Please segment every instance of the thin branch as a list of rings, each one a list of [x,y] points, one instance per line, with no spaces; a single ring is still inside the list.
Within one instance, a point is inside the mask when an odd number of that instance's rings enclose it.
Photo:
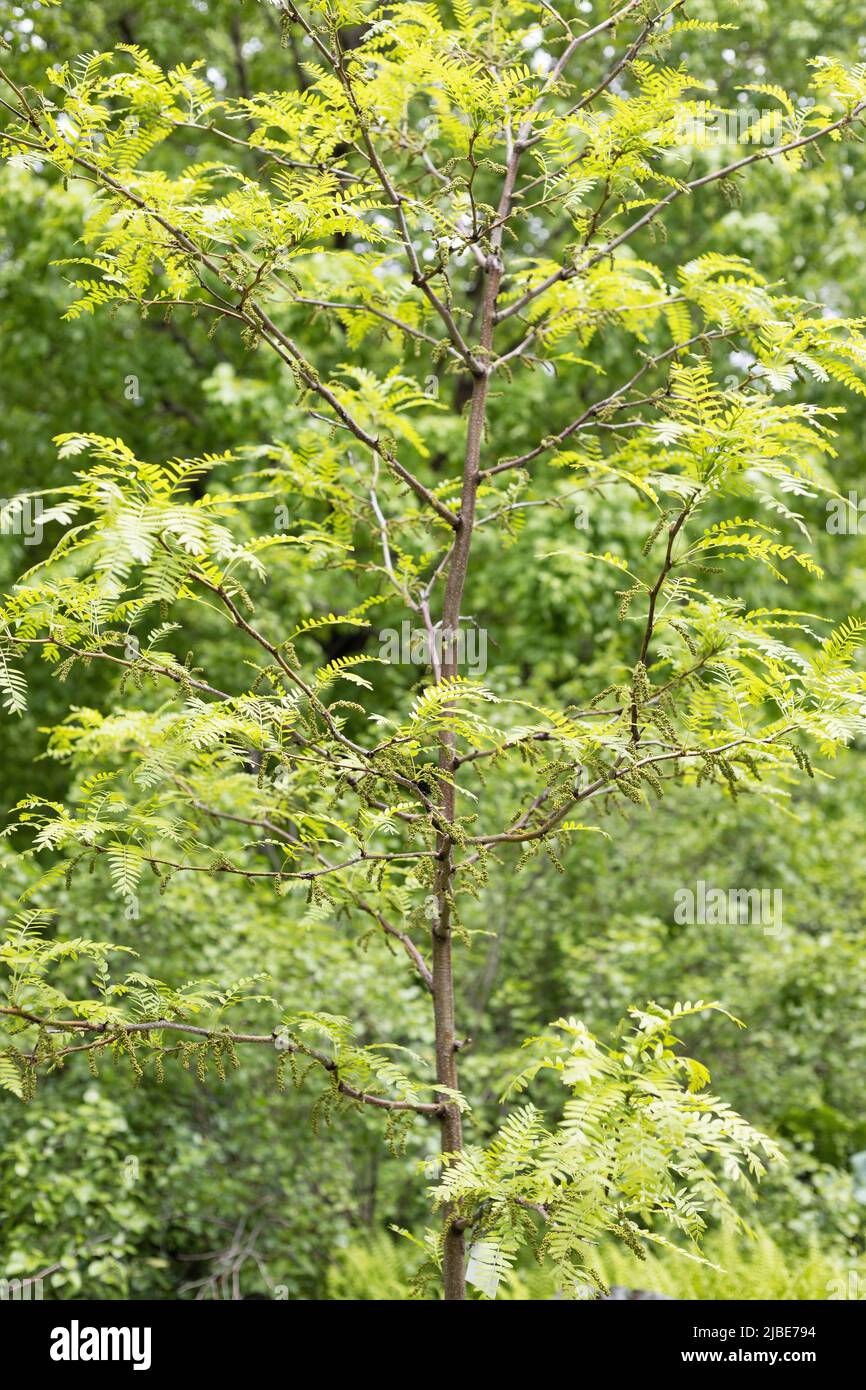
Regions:
[[[501,322],[520,312],[538,296],[559,283],[564,283],[589,269],[594,265],[611,254],[640,230],[654,221],[657,216],[681,196],[728,177],[755,163],[776,158],[808,146],[851,124],[866,108],[866,100],[861,100],[847,113],[834,122],[798,139],[770,148],[756,151],[704,176],[684,183],[673,189],[626,229],[606,243],[580,264],[562,267],[529,289],[497,314],[497,321]]]
[[[374,1107],[391,1111],[412,1111],[423,1115],[438,1116],[442,1109],[442,1104],[394,1100],[359,1090],[339,1078],[339,1064],[324,1053],[281,1036],[279,1028],[268,1034],[235,1033],[224,1029],[210,1029],[166,1019],[114,1024],[108,1021],[97,1022],[90,1020],[60,1020],[42,1017],[15,1007],[0,1006],[0,1015],[10,1016],[49,1030],[103,1035],[91,1047],[107,1046],[122,1039],[124,1035],[147,1034],[157,1031],[168,1031],[215,1041],[222,1040],[236,1044],[261,1045],[276,1048],[279,1042],[279,1052],[309,1057],[336,1077],[336,1088],[349,1098]],[[61,1048],[56,1051],[61,1055],[84,1049]]]
[[[726,338],[730,334],[721,330],[711,330],[698,333],[652,357],[647,357],[631,378],[606,397],[590,405],[577,419],[555,435],[547,437],[532,449],[518,457],[504,460],[483,471],[482,477],[487,478],[515,468],[522,468],[545,452],[558,446],[597,415],[612,407],[623,396],[650,370],[676,354],[686,351],[697,344]],[[630,406],[634,402],[623,402],[621,406]]]

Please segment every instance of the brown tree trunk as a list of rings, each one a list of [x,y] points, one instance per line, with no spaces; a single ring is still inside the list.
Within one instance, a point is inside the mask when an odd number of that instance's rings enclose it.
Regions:
[[[472,543],[486,412],[497,299],[503,271],[500,253],[504,220],[510,209],[520,152],[518,143],[510,157],[491,242],[491,251],[484,269],[484,285],[477,358],[479,366],[473,377],[465,452],[460,517],[447,578],[442,618],[442,680],[457,675],[457,635]],[[452,960],[451,907],[455,869],[453,836],[443,833],[436,846],[439,858],[436,887],[436,918],[432,932],[433,989],[437,1080],[450,1088],[457,1088],[455,1001]],[[455,1228],[453,1212],[446,1209],[443,1260],[444,1298],[449,1301],[466,1299],[463,1230]],[[456,737],[451,730],[443,734],[439,766],[450,778],[442,787],[442,808],[445,821],[453,822],[456,808],[455,789],[450,780],[456,776]],[[442,1153],[453,1153],[462,1149],[462,1124],[458,1106],[449,1103],[441,1116]]]

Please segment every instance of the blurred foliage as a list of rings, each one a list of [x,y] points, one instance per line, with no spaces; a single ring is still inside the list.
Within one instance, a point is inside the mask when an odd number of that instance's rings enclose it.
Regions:
[[[749,1026],[736,1034],[706,1014],[683,1026],[689,1052],[712,1058],[715,1087],[784,1146],[789,1167],[768,1182],[755,1243],[717,1231],[707,1250],[724,1274],[661,1253],[640,1264],[604,1244],[596,1265],[603,1280],[686,1298],[866,1297],[866,1208],[853,1189],[852,1158],[866,1148],[866,866],[862,851],[866,796],[862,747],[856,745],[784,804],[686,790],[643,813],[619,811],[611,841],[588,835],[562,856],[566,874],[512,873],[518,854],[465,915],[471,932],[458,1007],[473,1041],[462,1058],[464,1086],[480,1097],[468,1138],[484,1143],[497,1119],[496,1097],[520,1062],[515,1043],[564,1013],[606,1032],[636,999],[718,998]],[[405,1298],[418,1262],[412,1247],[388,1234],[390,1227],[418,1228],[427,1212],[411,1167],[435,1153],[435,1135],[412,1134],[406,1163],[383,1149],[377,1118],[364,1115],[312,1139],[307,1093],[274,1089],[272,1059],[252,1057],[242,1075],[204,1090],[185,1072],[132,1087],[107,1064],[96,1079],[72,1063],[41,1088],[28,1110],[0,1105],[0,1270],[5,1278],[45,1275],[47,1297],[268,1297],[370,1299]],[[3,495],[65,479],[50,438],[71,428],[122,437],[145,458],[187,456],[282,438],[288,394],[274,362],[196,320],[139,319],[133,310],[59,322],[73,295],[56,261],[73,253],[87,210],[85,193],[48,175],[6,168],[0,174],[0,303],[0,463]],[[427,1057],[431,1047],[423,996],[409,973],[353,923],[261,901],[228,880],[175,881],[164,898],[145,880],[136,917],[128,920],[101,874],[74,878],[69,895],[43,891],[38,905],[58,909],[60,927],[135,948],[160,979],[269,973],[289,1007],[303,1009],[327,980],[328,1008],[361,1020],[368,1040],[395,1035]],[[531,700],[567,702],[588,685],[620,676],[630,661],[606,576],[547,556],[575,537],[574,505],[564,496],[559,510],[532,509],[511,541],[480,533],[471,613],[489,633],[500,684]],[[675,203],[652,256],[667,273],[688,249],[751,256],[769,280],[851,316],[866,313],[866,163],[857,147],[814,162],[795,179],[777,165],[754,170],[732,205],[717,191]],[[302,55],[280,48],[278,18],[270,5],[214,0],[168,9],[153,0],[45,6],[0,4],[0,29],[15,45],[25,80],[38,84],[46,65],[122,42],[142,43],[165,66],[204,50],[213,82],[233,96],[280,85],[288,64],[303,82]],[[743,81],[801,83],[816,52],[864,59],[866,21],[836,0],[692,0],[688,14],[737,24],[736,31],[695,38],[688,61],[733,102]],[[8,808],[26,793],[64,796],[78,774],[38,755],[68,701],[45,669],[34,672],[33,713],[4,732],[3,801]],[[808,572],[792,575],[785,603],[807,612],[866,613],[866,538],[827,534],[819,510],[809,518],[825,577],[820,598]],[[772,936],[755,926],[680,926],[673,919],[675,891],[699,880],[728,885],[768,882],[784,890],[784,923]],[[555,430],[574,414],[574,392],[538,372],[515,377],[499,406],[497,428],[518,454],[539,417]],[[865,488],[866,401],[804,383],[802,398],[842,407],[834,473],[840,491]],[[645,531],[637,508],[598,493],[578,538],[586,550],[639,543]],[[358,601],[344,580],[324,571],[297,576],[299,607],[327,610]],[[49,533],[40,547],[5,536],[0,551],[2,587],[57,539]],[[443,413],[431,467],[452,473],[461,435]],[[216,678],[233,657],[220,630],[200,621],[200,642]],[[94,667],[75,673],[75,704],[97,704],[112,678]],[[3,906],[11,912],[27,884],[19,858],[2,852]],[[550,1278],[521,1265],[510,1297],[555,1297]],[[745,579],[741,591],[753,608],[778,601],[770,578]],[[177,148],[177,160],[223,156],[217,140]],[[615,373],[622,346],[613,336],[599,347],[603,365]],[[507,805],[518,789],[503,778],[496,791]],[[322,660],[341,654],[322,633]],[[389,353],[387,341],[362,349],[373,357]]]
[[[866,1259],[824,1250],[816,1240],[793,1249],[775,1240],[768,1230],[760,1226],[746,1243],[739,1234],[723,1228],[709,1239],[704,1252],[715,1267],[651,1252],[641,1261],[618,1245],[603,1245],[594,1264],[599,1277],[615,1298],[641,1292],[679,1300],[763,1300],[846,1301],[862,1299],[866,1282]],[[416,1262],[403,1246],[380,1234],[363,1243],[354,1243],[337,1252],[328,1274],[326,1297],[339,1301],[403,1300],[409,1296]],[[557,1284],[551,1273],[526,1264],[520,1267],[500,1297],[507,1300],[548,1300],[558,1298]]]

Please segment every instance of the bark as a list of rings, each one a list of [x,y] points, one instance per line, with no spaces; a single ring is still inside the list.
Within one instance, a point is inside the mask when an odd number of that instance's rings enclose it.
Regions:
[[[510,211],[521,148],[519,142],[511,152],[484,274],[482,306],[477,350],[474,355],[479,367],[473,372],[465,451],[460,514],[446,584],[442,618],[443,653],[442,680],[457,675],[457,634],[471,551],[484,436],[497,299],[503,273],[501,250],[504,222]],[[458,1082],[451,918],[455,866],[455,837],[443,832],[437,843],[436,914],[431,941],[437,1082],[457,1090]],[[446,1302],[466,1299],[464,1231],[454,1223],[454,1213],[446,1209],[443,1257],[443,1285]],[[443,819],[450,823],[455,819],[456,738],[452,730],[444,732],[438,765],[448,780],[443,783],[441,801]],[[442,1153],[456,1153],[462,1148],[462,1124],[458,1106],[449,1103],[441,1116]]]

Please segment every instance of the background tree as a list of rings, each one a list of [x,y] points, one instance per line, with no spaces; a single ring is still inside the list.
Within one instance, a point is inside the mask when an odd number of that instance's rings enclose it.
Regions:
[[[588,1243],[604,1229],[637,1241],[654,1210],[692,1236],[723,1197],[703,1158],[734,1143],[758,1166],[759,1139],[702,1095],[703,1074],[675,1060],[672,1025],[692,1007],[637,1013],[637,1037],[608,1053],[571,1022],[559,1074],[576,1091],[554,1133],[530,1110],[509,1118],[487,1151],[463,1150],[457,1055],[469,1030],[455,1021],[453,938],[477,950],[473,901],[516,846],[525,865],[543,851],[557,868],[606,816],[682,782],[760,792],[777,806],[797,770],[811,772],[808,739],[826,753],[861,729],[862,678],[851,669],[859,622],[816,640],[811,619],[728,581],[718,561],[747,558],[780,581],[792,565],[814,577],[818,564],[784,536],[804,529],[789,500],[831,491],[832,411],[790,394],[803,375],[862,391],[860,325],[766,281],[738,253],[709,251],[684,263],[647,259],[660,225],[716,186],[734,198],[740,173],[773,163],[800,179],[821,143],[851,136],[865,104],[861,71],[821,59],[813,74],[817,105],[800,106],[777,87],[739,133],[745,150],[722,160],[714,133],[733,117],[728,105],[697,98],[680,56],[714,21],[681,18],[681,8],[631,3],[591,22],[575,10],[401,7],[373,15],[363,6],[280,12],[297,87],[258,92],[240,63],[237,96],[222,95],[187,61],[165,70],[134,44],[49,71],[50,88],[7,73],[8,150],[16,167],[85,184],[90,251],[68,317],[135,302],[187,346],[207,321],[202,352],[237,328],[254,364],[269,347],[285,378],[271,388],[240,357],[210,378],[220,404],[280,415],[273,437],[168,465],[149,464],[113,435],[62,434],[61,459],[89,452],[94,460],[51,496],[66,536],[7,599],[5,669],[9,708],[24,708],[20,656],[36,647],[64,677],[101,663],[122,669],[125,686],[54,727],[49,751],[81,772],[70,803],[30,795],[18,815],[51,865],[28,893],[47,894],[84,859],[106,866],[121,901],[136,901],[145,863],[172,895],[176,874],[269,881],[289,905],[300,887],[311,895],[305,920],[363,917],[403,954],[432,1005],[435,1072],[395,1062],[336,1016],[290,1010],[275,1038],[284,1060],[306,1057],[331,1078],[322,1101],[438,1118],[446,1161],[444,1229],[430,1244],[449,1298],[463,1296],[464,1231],[476,1234],[476,1259],[498,1274],[541,1219],[560,1269],[583,1264]],[[172,1032],[199,1038],[198,1070],[241,1040],[273,1044],[273,1033],[225,1033],[224,1009],[267,1005],[248,982],[232,990],[174,989],[138,972],[112,985],[100,943],[43,944],[31,918],[11,931],[9,1088],[29,1094],[37,1067],[78,1046],[160,1066]],[[503,545],[519,551],[546,509],[545,552],[516,571],[580,594],[589,565],[615,575],[581,592],[605,614],[580,662],[527,691],[519,627],[508,636],[519,662],[486,683],[463,676],[459,658],[478,627],[499,643],[509,588],[500,582]],[[430,672],[379,670],[371,614],[418,627]],[[76,952],[97,962],[98,998],[74,1000],[44,975]],[[585,546],[586,504],[616,490],[607,534]],[[490,998],[486,966],[470,1011],[478,1033]],[[189,1017],[217,1008],[206,1027]]]

